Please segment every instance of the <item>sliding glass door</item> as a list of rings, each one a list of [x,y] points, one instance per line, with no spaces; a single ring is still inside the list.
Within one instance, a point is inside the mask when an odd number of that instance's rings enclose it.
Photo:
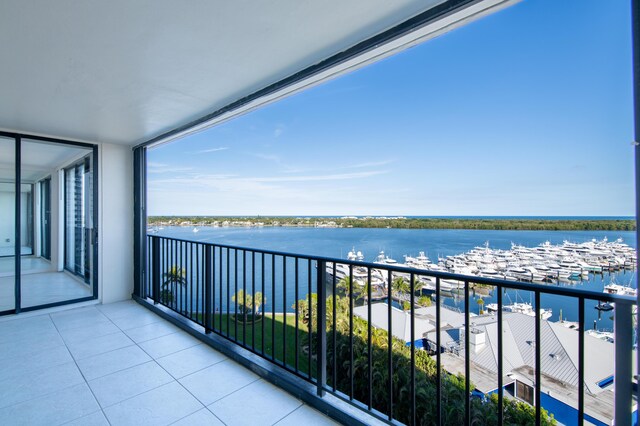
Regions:
[[[16,252],[15,237],[15,211],[15,193],[15,142],[13,138],[0,137],[0,313],[12,312],[15,308],[15,256]]]
[[[47,140],[47,138],[31,137],[0,132],[0,315],[93,299],[97,298],[97,263],[95,194],[97,177],[95,163],[97,156],[97,147],[88,144]]]

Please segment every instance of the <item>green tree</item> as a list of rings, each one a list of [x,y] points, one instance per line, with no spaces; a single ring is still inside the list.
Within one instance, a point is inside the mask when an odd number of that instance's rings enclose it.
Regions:
[[[417,424],[432,424],[435,417],[438,369],[435,360],[425,351],[415,350],[415,369],[411,362],[411,349],[402,341],[392,336],[390,349],[387,330],[371,328],[371,347],[368,342],[369,324],[362,318],[350,315],[350,301],[348,297],[329,296],[327,300],[327,384],[346,394],[353,390],[353,399],[363,402],[372,399],[373,408],[384,413],[389,413],[389,390],[393,395],[393,417],[400,422],[409,423],[412,411],[410,396],[413,388],[416,396],[415,412]],[[465,415],[465,401],[469,396],[465,394],[465,381],[464,376],[442,373],[443,424],[463,424]],[[504,401],[505,424],[529,425],[535,423],[535,410],[526,403],[506,397]],[[497,397],[492,396],[485,400],[472,398],[472,424],[479,426],[496,424]],[[318,296],[314,295],[298,302],[299,316],[308,320],[308,310],[315,312]],[[312,354],[317,354],[317,328],[312,328],[311,341],[305,332],[299,342],[302,348],[308,347]],[[541,421],[542,425],[555,425],[555,420],[543,408]],[[391,358],[393,375],[389,377],[389,354]],[[415,372],[415,387],[412,387],[411,370]],[[332,314],[334,300],[336,304],[336,318]],[[471,390],[475,389],[471,382]],[[369,361],[372,367],[369,371]]]
[[[346,276],[341,279],[340,279],[336,285],[337,289],[338,289],[344,293],[347,297],[349,297],[351,289],[355,286],[352,282],[349,276]],[[356,291],[356,289],[354,289],[354,294]]]
[[[359,285],[361,284],[357,283],[354,290],[354,295],[355,293],[356,297],[364,300],[368,302],[368,297],[370,285],[369,281],[365,281],[364,285]]]
[[[401,295],[405,295],[409,293],[410,291],[410,287],[408,282],[402,277],[396,277],[392,282],[391,287],[393,292],[397,293]]]
[[[419,296],[417,302],[420,306],[427,307],[431,306],[432,304],[432,302],[431,297],[430,297],[426,295],[421,295],[423,296]]]
[[[232,301],[238,305],[239,311],[243,318],[246,323],[249,312],[254,316],[258,314],[261,306],[266,303],[266,299],[261,292],[257,292],[253,295],[250,293],[246,293],[241,288],[236,294],[232,296]]]
[[[482,298],[478,298],[476,302],[478,304],[479,308],[479,313],[481,316],[484,312],[483,310],[484,300]]]

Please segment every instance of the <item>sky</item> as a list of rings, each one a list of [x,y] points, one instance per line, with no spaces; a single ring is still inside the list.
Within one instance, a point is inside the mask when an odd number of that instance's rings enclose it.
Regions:
[[[527,0],[408,50],[212,128],[148,151],[148,215],[291,215],[518,216],[634,216],[633,131],[630,3],[626,0]]]

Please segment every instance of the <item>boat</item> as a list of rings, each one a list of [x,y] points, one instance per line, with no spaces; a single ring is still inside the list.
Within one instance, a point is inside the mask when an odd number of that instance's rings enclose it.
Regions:
[[[194,227],[192,231],[195,233],[199,232],[198,228]]]
[[[503,305],[502,309],[506,312],[510,312],[519,313],[529,316],[534,317],[536,316],[536,311],[530,303],[524,302],[518,302],[507,305]],[[549,319],[552,315],[552,310],[541,308],[540,311],[540,318],[544,320]],[[498,312],[498,306],[495,302],[490,304],[486,305],[487,311],[492,312]]]
[[[606,312],[614,309],[614,305],[612,303],[606,302],[599,302],[598,305],[595,306],[595,309]]]
[[[390,264],[394,265],[397,264],[397,261],[385,255],[384,251],[380,251],[380,252],[374,263],[386,264]]]
[[[631,296],[636,297],[637,293],[637,289],[633,288],[629,286],[624,286],[616,283],[612,281],[612,282],[604,286],[603,292],[609,294],[613,294]]]

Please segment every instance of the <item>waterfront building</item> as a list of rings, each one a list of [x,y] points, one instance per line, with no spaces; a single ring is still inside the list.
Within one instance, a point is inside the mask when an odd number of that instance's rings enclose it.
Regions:
[[[543,406],[555,415],[556,420],[566,425],[576,424],[578,400],[578,341],[579,331],[565,327],[561,324],[544,320],[541,324],[542,367],[541,400]],[[509,396],[534,405],[534,385],[535,377],[533,373],[535,338],[535,318],[526,314],[505,312],[503,318],[503,339],[507,342],[502,353],[504,365],[503,387]],[[592,424],[603,426],[612,423],[614,411],[614,395],[613,391],[614,367],[611,361],[615,357],[613,344],[592,336],[585,330],[585,376],[584,380],[585,396],[585,419]],[[470,336],[471,376],[475,386],[474,395],[484,399],[497,391],[498,354],[497,345],[497,314],[471,315]],[[413,340],[415,347],[437,353],[436,326],[436,306],[415,309],[414,332],[412,337],[410,323],[411,317],[409,312],[392,307],[391,334],[409,345]],[[465,315],[461,312],[441,307],[440,349],[444,369],[451,374],[465,374]],[[388,331],[388,306],[384,303],[373,303],[371,307],[371,322],[375,327]],[[354,308],[355,315],[368,321],[368,305]],[[633,372],[637,370],[634,356]],[[637,377],[632,384],[637,388]],[[637,407],[633,416],[637,417]]]

